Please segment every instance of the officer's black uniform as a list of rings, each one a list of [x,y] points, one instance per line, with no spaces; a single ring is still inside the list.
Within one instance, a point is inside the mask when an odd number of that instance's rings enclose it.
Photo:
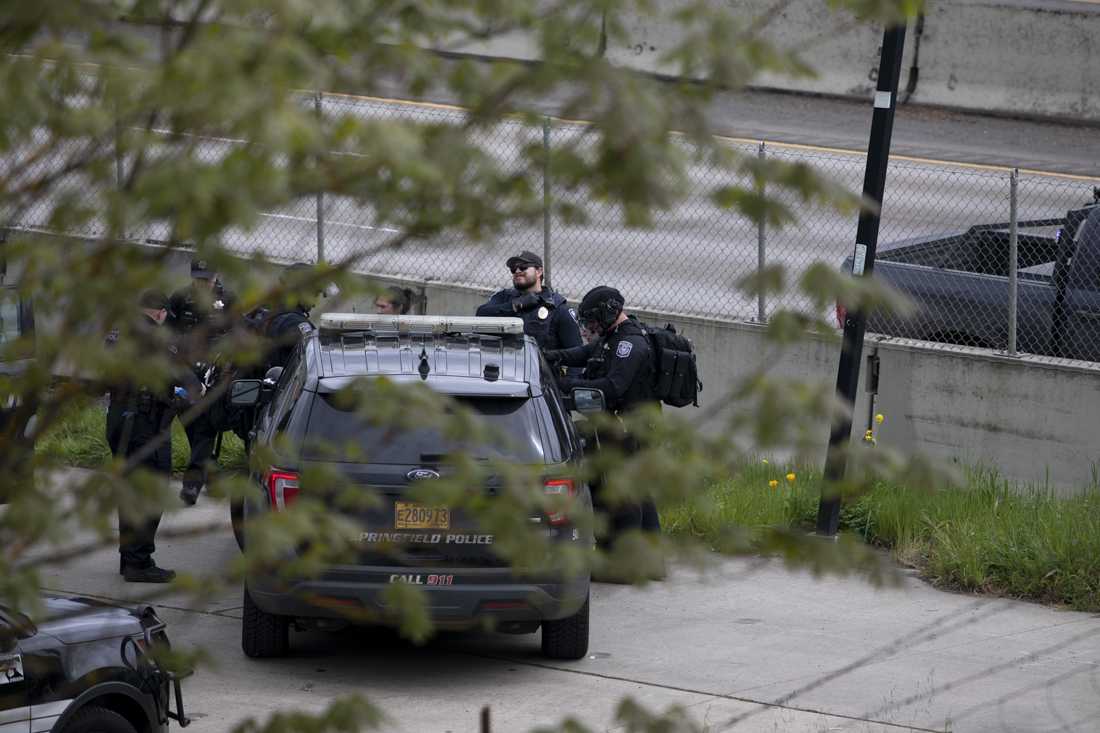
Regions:
[[[616,325],[608,326],[601,338],[586,345],[569,349],[545,352],[546,358],[553,364],[585,368],[582,377],[566,376],[558,378],[559,385],[565,392],[577,387],[600,389],[603,393],[608,411],[620,416],[646,404],[659,404],[652,392],[654,357],[648,338],[640,324],[630,318]],[[647,500],[637,504],[616,507],[612,517],[613,533],[629,529],[659,531],[660,527],[657,511],[652,501]],[[621,312],[623,301],[617,290],[601,286],[587,293],[581,305],[581,321],[602,320],[591,313],[592,303],[602,304],[609,300],[617,304],[604,320],[605,324],[614,321]],[[636,437],[628,433],[609,435],[605,432],[597,436],[603,445],[615,443],[627,456],[640,448]],[[599,487],[602,482],[598,480],[593,489],[595,504],[601,506]]]
[[[534,338],[542,350],[563,349],[581,346],[582,342],[575,312],[564,297],[549,288],[544,288],[537,292],[530,290],[523,291],[513,287],[499,291],[476,310],[476,317],[520,317],[524,322],[524,332]],[[509,269],[529,267],[543,268],[542,259],[535,253],[525,251],[520,254],[509,258],[507,262]]]
[[[539,293],[522,293],[513,287],[493,294],[488,302],[478,307],[476,316],[519,317],[524,321],[524,332],[533,337],[543,350],[564,349],[582,346],[579,327],[566,299],[557,292],[545,288]]]
[[[299,306],[278,313],[269,319],[264,331],[271,344],[265,363],[265,370],[274,367],[285,367],[298,343],[303,337],[313,331],[314,327],[309,318],[309,309],[303,306]]]
[[[174,395],[174,384],[157,389],[134,382],[110,385],[110,400],[106,422],[106,436],[109,447],[115,456],[128,458],[145,450],[151,442],[158,442],[136,465],[166,476],[170,475],[172,458],[170,426],[181,400]],[[119,510],[119,532],[120,572],[129,580],[164,582],[171,579],[172,573],[156,567],[152,557],[155,550],[155,536],[161,517],[159,513],[137,523],[133,523]],[[165,342],[157,337],[155,320],[142,313],[129,328],[108,336],[108,345],[124,340],[136,340],[140,352],[151,353],[165,348]],[[177,382],[185,385],[189,400],[196,398],[201,388],[194,376],[178,358],[178,348],[169,344],[170,358],[179,365]],[[167,305],[163,296],[143,296],[142,306],[151,309]]]
[[[213,342],[231,329],[226,314],[231,310],[232,296],[217,283],[205,291],[193,281],[190,285],[175,292],[169,299],[167,325],[177,334],[180,347],[189,363],[196,369],[196,376],[211,389],[215,375]],[[184,427],[190,449],[189,462],[184,474],[180,497],[185,504],[194,505],[208,477],[207,466],[213,458],[218,436],[227,428],[228,416],[221,401],[212,401]],[[192,278],[212,279],[215,275],[201,259],[192,262]]]
[[[657,402],[652,398],[653,353],[644,330],[634,321],[629,319],[607,331],[603,337],[586,345],[558,351],[550,356],[555,360],[567,366],[585,366],[585,373],[580,377],[561,377],[558,384],[567,391],[575,387],[597,388],[603,392],[608,410],[617,414],[628,412],[641,404]]]

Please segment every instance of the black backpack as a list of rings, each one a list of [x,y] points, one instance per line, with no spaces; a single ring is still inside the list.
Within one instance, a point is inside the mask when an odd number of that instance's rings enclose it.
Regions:
[[[702,390],[702,384],[699,379],[696,357],[692,341],[677,332],[675,327],[669,324],[662,328],[656,328],[642,324],[654,355],[653,397],[660,400],[665,404],[676,407],[691,405],[698,407],[698,395]]]

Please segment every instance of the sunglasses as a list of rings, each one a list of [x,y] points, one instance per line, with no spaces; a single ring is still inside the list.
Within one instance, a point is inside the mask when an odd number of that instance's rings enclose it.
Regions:
[[[522,272],[534,266],[525,264],[519,264],[511,266],[507,269],[512,273]]]

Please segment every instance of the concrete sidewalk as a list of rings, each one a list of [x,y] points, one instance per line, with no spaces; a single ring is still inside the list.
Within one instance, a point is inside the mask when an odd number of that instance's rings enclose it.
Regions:
[[[669,580],[643,589],[599,584],[593,588],[593,630],[589,658],[575,663],[548,662],[539,656],[538,635],[446,634],[419,648],[384,630],[292,634],[292,656],[276,661],[248,661],[239,650],[241,591],[235,587],[198,602],[176,595],[157,601],[176,646],[205,648],[212,662],[184,683],[185,704],[196,721],[189,731],[223,733],[244,718],[297,708],[317,712],[338,695],[363,694],[389,716],[384,731],[477,731],[480,708],[490,706],[494,731],[524,731],[574,716],[594,730],[615,730],[614,711],[619,700],[628,695],[656,711],[680,704],[708,731],[1096,731],[1100,725],[1100,615],[1059,611],[1025,603],[940,592],[907,574],[898,588],[875,589],[859,579],[821,578],[785,570],[779,562],[746,559],[726,562],[716,573],[673,572]],[[156,558],[163,566],[200,573],[219,571],[238,557],[225,506],[204,498],[197,507],[164,517],[165,530],[224,521],[224,528],[208,537],[160,540]],[[157,587],[125,584],[117,574],[117,553],[106,548],[45,576],[44,585],[53,590],[131,602]]]

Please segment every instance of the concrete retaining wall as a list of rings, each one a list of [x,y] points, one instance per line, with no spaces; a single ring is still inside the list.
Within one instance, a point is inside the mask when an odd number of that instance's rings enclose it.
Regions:
[[[901,83],[904,90],[919,44],[919,76],[910,101],[985,112],[1062,117],[1100,121],[1100,4],[1059,0],[928,0],[921,31],[913,24],[907,34]],[[795,49],[817,72],[817,78],[796,79],[769,73],[755,79],[753,86],[867,99],[875,84],[883,29],[859,23],[847,12],[832,12],[821,0],[794,0],[766,24],[762,34],[784,49]],[[676,24],[638,15],[625,19],[626,38],[611,36],[607,41],[606,58],[641,71],[677,76],[679,69],[662,61],[662,57],[682,40]],[[497,38],[448,49],[483,56],[536,61],[538,55],[534,42],[521,34],[509,33]],[[774,0],[726,0],[746,22],[779,5]],[[657,4],[666,18],[677,3],[664,0]]]
[[[1096,415],[1100,415],[1100,366],[1077,362],[1049,363],[1027,356],[1011,358],[985,350],[928,348],[919,342],[869,336],[864,354],[876,353],[880,361],[880,380],[874,408],[888,417],[877,430],[879,445],[920,453],[965,466],[981,464],[998,470],[1004,477],[1026,484],[1046,486],[1067,495],[1092,484],[1100,452],[1094,440]],[[694,340],[705,385],[700,407],[705,408],[760,366],[768,366],[773,376],[790,377],[831,388],[835,381],[839,355],[839,343],[814,337],[780,351],[765,338],[765,328],[753,323],[725,323],[639,312],[640,316],[654,324],[672,323]],[[489,293],[434,283],[405,283],[426,296],[427,313],[471,315]],[[863,368],[853,430],[858,437],[865,430],[870,396],[864,389],[867,368]],[[822,465],[829,427],[821,420],[811,428],[818,447],[802,457]],[[694,408],[682,408],[678,414],[691,417]]]
[[[797,0],[787,5],[764,25],[761,36],[783,50],[798,50],[800,57],[817,72],[816,78],[793,78],[784,74],[764,73],[753,80],[753,86],[794,91],[869,98],[875,87],[882,35],[882,28],[858,22],[851,13],[830,10],[826,3],[813,0]],[[678,67],[662,62],[662,58],[682,41],[680,26],[671,20],[657,20],[638,16],[627,23],[628,39],[608,39],[607,59],[639,70],[671,76],[679,75]],[[747,23],[762,16],[779,4],[771,0],[741,0],[734,6],[738,17]],[[907,44],[903,69],[911,66],[913,44]]]
[[[1100,5],[1063,2],[994,2],[975,0],[929,2],[920,49],[920,79],[912,100],[919,102],[975,109],[1100,120]]]

